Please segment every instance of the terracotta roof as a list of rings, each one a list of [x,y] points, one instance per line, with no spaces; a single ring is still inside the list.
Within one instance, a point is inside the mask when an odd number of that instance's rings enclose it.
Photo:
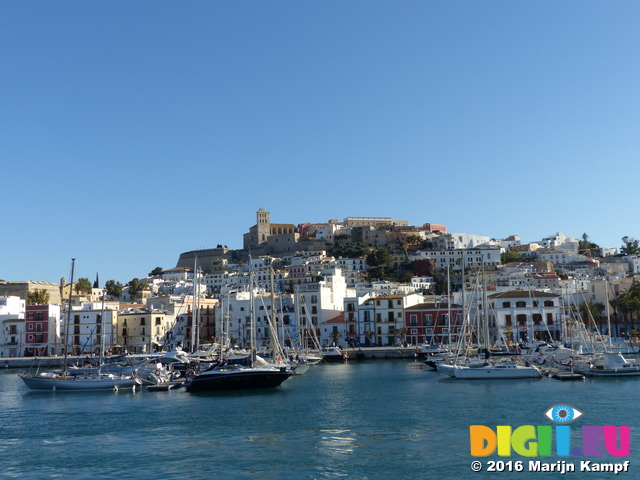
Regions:
[[[344,323],[344,317],[342,313],[341,315],[334,318],[323,323],[326,323],[324,324],[333,323]]]

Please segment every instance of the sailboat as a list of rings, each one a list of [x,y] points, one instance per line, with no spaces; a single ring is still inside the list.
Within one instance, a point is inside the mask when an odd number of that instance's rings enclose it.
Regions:
[[[142,383],[135,374],[131,375],[121,375],[110,373],[102,373],[99,368],[97,373],[77,375],[72,375],[68,368],[68,336],[67,332],[71,314],[71,298],[72,294],[75,259],[72,259],[71,278],[67,316],[64,333],[64,359],[62,372],[44,372],[37,374],[30,374],[20,375],[26,386],[32,390],[57,391],[81,391],[114,390],[133,388]],[[101,350],[101,362],[102,364],[102,347]],[[101,315],[101,322],[102,322],[104,315]]]
[[[522,365],[512,361],[502,362],[498,363],[490,362],[489,335],[489,320],[486,290],[486,285],[484,281],[484,261],[483,263],[483,290],[483,313],[479,330],[479,340],[483,339],[485,357],[484,361],[479,361],[471,363],[454,363],[438,365],[437,370],[445,373],[453,378],[462,379],[507,379],[542,378],[542,373],[536,366],[529,364]]]
[[[250,291],[251,343],[252,347],[248,360],[248,365],[230,364],[223,359],[216,363],[212,363],[209,368],[188,378],[185,384],[186,390],[190,392],[205,391],[218,391],[244,389],[257,389],[274,388],[279,386],[295,373],[289,365],[283,364],[270,364],[264,361],[259,362],[255,348],[256,342],[254,302],[254,289],[253,272],[251,272]]]

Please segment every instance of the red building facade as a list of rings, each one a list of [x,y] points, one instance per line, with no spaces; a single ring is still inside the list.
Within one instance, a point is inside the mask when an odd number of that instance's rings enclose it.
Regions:
[[[50,305],[27,305],[25,312],[25,356],[44,356],[54,354],[53,347],[50,343],[54,343],[55,341],[50,334],[50,328],[55,327],[50,324],[51,311]]]
[[[462,318],[463,318],[461,306],[452,304],[450,311],[446,302],[434,302],[432,303],[422,303],[405,309],[405,323],[407,343],[413,345],[429,344],[430,345],[444,345],[457,342],[462,334]],[[449,312],[451,315],[451,321],[449,321]]]

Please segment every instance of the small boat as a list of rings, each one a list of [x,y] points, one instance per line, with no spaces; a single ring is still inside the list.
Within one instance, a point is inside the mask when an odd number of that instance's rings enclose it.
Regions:
[[[635,376],[640,375],[640,362],[635,361],[633,362],[628,361],[621,353],[606,353],[591,363],[582,365],[578,364],[575,368],[579,372],[589,376],[604,377]]]
[[[335,346],[329,347],[323,347],[321,353],[322,357],[322,361],[329,363],[343,363],[345,360],[345,356],[339,347]]]

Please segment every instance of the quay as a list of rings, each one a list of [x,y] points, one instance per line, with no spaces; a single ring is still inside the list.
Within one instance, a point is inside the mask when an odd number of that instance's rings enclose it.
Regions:
[[[412,359],[417,357],[417,351],[420,349],[415,346],[385,346],[381,347],[366,347],[346,348],[342,349],[343,353],[348,356],[348,360],[358,360],[393,359]]]
[[[42,368],[54,368],[63,366],[64,357],[52,356],[50,357],[47,356],[43,357],[14,357],[0,358],[0,368],[29,368],[35,366]]]
[[[396,346],[385,346],[383,347],[366,347],[346,348],[342,349],[343,353],[347,355],[349,360],[357,360],[412,359],[416,358],[416,346]],[[47,368],[55,368],[63,366],[64,358],[60,356],[52,356],[50,357],[14,357],[0,358],[0,368],[28,368],[32,367]]]

